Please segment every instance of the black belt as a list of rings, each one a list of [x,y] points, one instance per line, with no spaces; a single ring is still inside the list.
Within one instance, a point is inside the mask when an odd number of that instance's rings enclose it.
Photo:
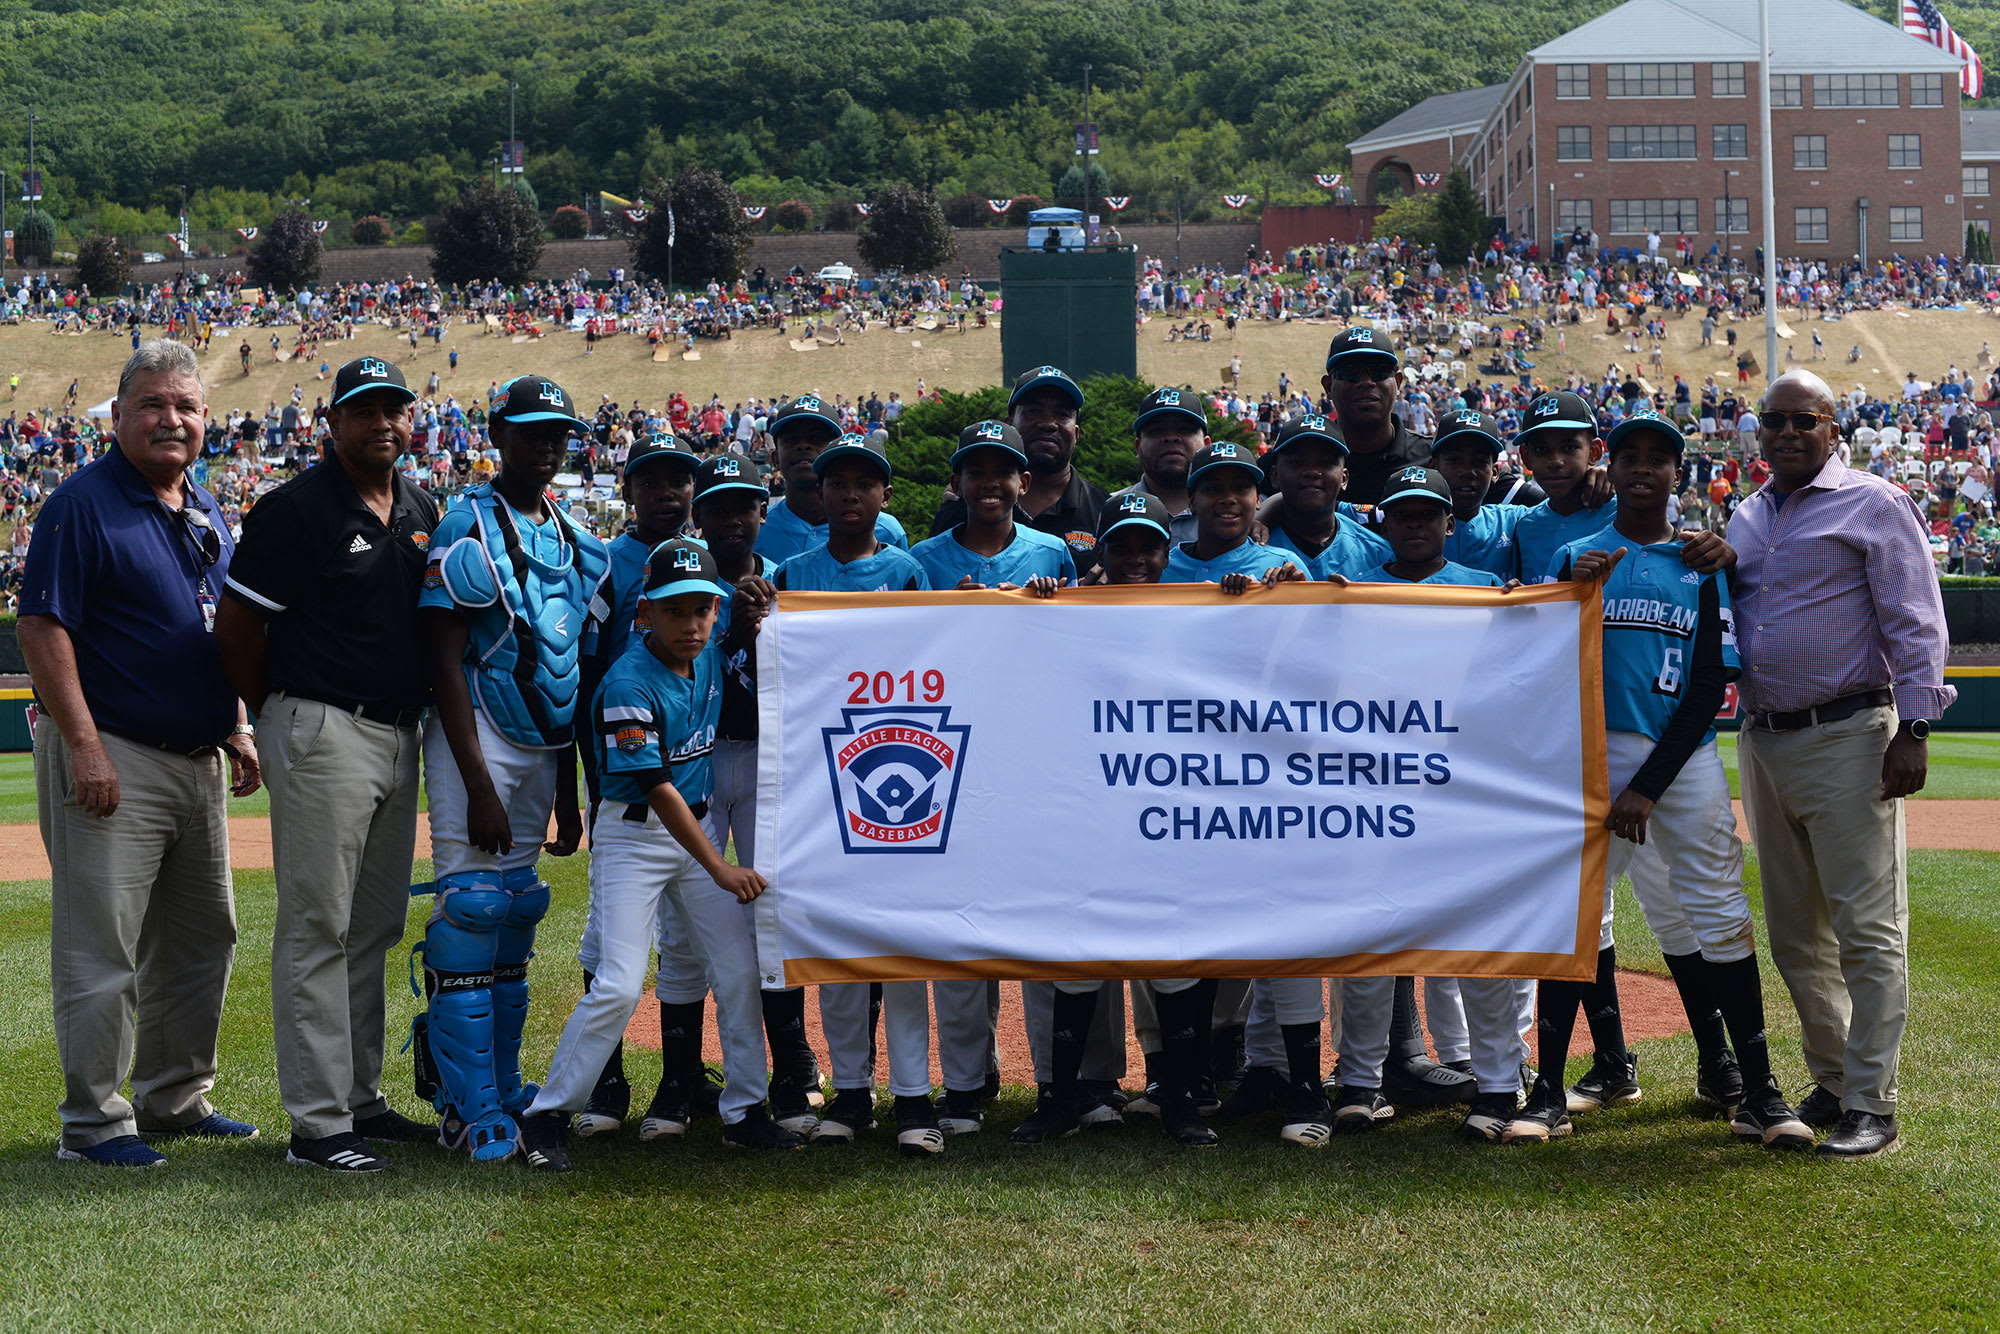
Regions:
[[[1804,710],[1746,715],[1744,730],[1783,732],[1844,720],[1866,709],[1890,706],[1893,702],[1893,692],[1886,688],[1879,688],[1846,695]]]
[[[100,731],[139,746],[189,758],[205,757],[218,750],[221,743],[212,743],[189,748],[137,736],[115,729],[99,727]]]
[[[414,728],[420,724],[425,710],[423,706],[402,706],[386,703],[367,703],[330,697],[312,696],[287,692],[297,698],[309,699],[363,720],[399,728]]]
[[[651,812],[651,808],[647,802],[635,802],[625,806],[622,817],[626,821],[643,824]],[[704,800],[688,804],[690,811],[697,820],[704,818],[708,811],[708,802]]]

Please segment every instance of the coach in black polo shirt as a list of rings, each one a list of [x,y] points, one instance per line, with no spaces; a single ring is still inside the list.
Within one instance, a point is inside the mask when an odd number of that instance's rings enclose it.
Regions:
[[[385,1033],[385,955],[403,936],[417,820],[420,722],[429,694],[416,606],[438,509],[427,493],[395,471],[412,433],[414,397],[395,363],[365,356],[339,368],[327,417],[334,447],[328,457],[259,501],[248,513],[215,631],[229,679],[260,720],[258,743],[270,794],[278,900],[271,967],[280,1094],[293,1125],[289,1161],[340,1171],[375,1171],[387,1165],[363,1140],[417,1140],[435,1133],[391,1110],[380,1089]]]
[[[1336,411],[1335,433],[1348,446],[1347,479],[1341,499],[1360,506],[1380,503],[1388,476],[1405,467],[1428,465],[1433,438],[1409,431],[1391,411],[1404,384],[1398,355],[1386,331],[1356,326],[1341,332],[1330,343],[1322,384]]]

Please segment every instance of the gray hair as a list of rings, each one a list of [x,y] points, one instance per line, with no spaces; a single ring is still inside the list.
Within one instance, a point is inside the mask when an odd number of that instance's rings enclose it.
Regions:
[[[135,379],[160,375],[185,376],[199,381],[199,363],[193,350],[184,344],[166,337],[143,341],[123,366],[117,386],[117,397],[122,403],[130,386]]]

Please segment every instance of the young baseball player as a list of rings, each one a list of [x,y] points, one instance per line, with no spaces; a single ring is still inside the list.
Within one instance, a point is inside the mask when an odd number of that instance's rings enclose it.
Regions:
[[[1643,408],[1612,429],[1607,445],[1620,508],[1612,528],[1565,545],[1551,562],[1554,577],[1604,581],[1604,691],[1611,788],[1618,793],[1605,824],[1615,835],[1607,865],[1606,900],[1597,986],[1603,988],[1616,961],[1610,938],[1610,888],[1649,835],[1668,868],[1666,896],[1643,893],[1641,901],[1666,953],[1703,972],[1735,1046],[1744,1089],[1731,1121],[1733,1132],[1776,1148],[1811,1149],[1814,1135],[1791,1111],[1770,1069],[1752,923],[1741,881],[1742,854],[1712,725],[1727,683],[1740,672],[1725,580],[1687,569],[1677,533],[1666,517],[1685,449],[1678,426]],[[1541,1074],[1526,1106],[1505,1132],[1509,1141],[1556,1138],[1570,1131],[1563,1068],[1583,984],[1544,981],[1540,985]],[[1599,1064],[1609,1056],[1628,1079],[1633,1067],[1619,1028],[1601,1032],[1599,1015],[1589,1014]]]
[[[725,1085],[720,1101],[724,1142],[747,1148],[801,1148],[805,1139],[772,1123],[763,1105],[766,1083],[754,928],[746,907],[766,885],[753,869],[728,865],[712,825],[707,826],[710,758],[721,705],[721,662],[712,636],[719,602],[728,594],[706,549],[680,538],[657,546],[644,566],[639,616],[641,636],[609,670],[590,710],[603,805],[594,835],[591,884],[592,912],[601,920],[599,972],[566,1024],[545,1086],[537,1094],[523,1125],[523,1153],[531,1168],[568,1171],[567,1127],[639,1001],[649,952],[647,939],[664,896],[671,900],[716,991],[718,1027],[725,1047]],[[701,994],[688,1004],[663,1006],[663,1033],[669,1070],[699,1059],[684,1011],[702,1007]]]
[[[573,739],[581,663],[595,635],[587,611],[608,562],[605,547],[544,496],[575,431],[588,431],[561,387],[540,376],[521,376],[499,389],[488,421],[502,461],[495,482],[473,488],[439,521],[420,598],[438,706],[426,727],[424,754],[437,898],[422,950],[429,1005],[418,1050],[420,1090],[429,1085],[444,1122],[439,1136],[448,1148],[466,1147],[475,1161],[501,1161],[518,1149],[519,1117],[534,1095],[519,1074],[519,1048],[528,1005],[527,963],[551,891],[534,870],[541,850],[570,856],[583,835],[576,800]],[[558,836],[544,845],[553,810]]]
[[[892,492],[892,465],[859,434],[848,434],[818,452],[813,464],[817,503],[830,525],[826,543],[785,560],[769,582],[750,577],[739,584],[739,606],[733,614],[748,622],[761,617],[784,591],[866,591],[927,590],[932,586],[921,564],[907,551],[879,539],[877,521]],[[874,1041],[870,983],[822,985],[818,999],[835,1093],[823,1109],[814,1142],[846,1143],[874,1128]],[[929,1000],[926,985],[919,982],[882,983],[882,1014],[888,1042],[891,1089],[898,1129],[898,1147],[906,1156],[920,1157],[941,1152],[945,1144],[929,1080]]]
[[[1603,442],[1597,438],[1594,415],[1581,396],[1568,390],[1537,395],[1524,411],[1521,428],[1512,441],[1524,465],[1547,496],[1516,523],[1514,538],[1518,564],[1517,576],[1525,582],[1542,582],[1557,550],[1571,541],[1597,533],[1610,524],[1617,513],[1615,496],[1594,507],[1586,501],[1595,466],[1603,454]]]
[[[828,518],[821,501],[814,469],[817,457],[843,435],[838,420],[817,395],[803,395],[783,405],[768,423],[773,442],[773,464],[785,481],[786,495],[771,503],[758,538],[758,553],[779,564],[829,540]],[[906,530],[894,516],[885,512],[878,516],[876,536],[884,545],[908,549]]]
[[[1281,508],[1271,526],[1269,547],[1296,555],[1311,576],[1324,581],[1336,575],[1351,579],[1365,579],[1390,556],[1387,542],[1368,528],[1358,512],[1340,502],[1347,471],[1348,449],[1324,416],[1308,415],[1284,424],[1261,460],[1280,496]]]
[[[1191,509],[1197,522],[1195,540],[1172,545],[1161,583],[1229,583],[1228,575],[1243,576],[1229,591],[1240,592],[1255,578],[1271,583],[1310,578],[1298,556],[1251,540],[1251,530],[1257,520],[1259,489],[1265,475],[1248,446],[1220,440],[1199,451],[1190,465],[1188,481]]]

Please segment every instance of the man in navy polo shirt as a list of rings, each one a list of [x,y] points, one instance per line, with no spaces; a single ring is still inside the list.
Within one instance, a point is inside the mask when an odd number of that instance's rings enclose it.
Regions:
[[[248,724],[222,669],[210,630],[234,545],[215,499],[184,475],[201,450],[206,407],[195,355],[182,344],[159,339],[142,344],[122,370],[111,422],[117,443],[48,498],[29,549],[19,634],[41,712],[33,742],[40,824],[52,868],[53,1019],[65,1084],[58,1158],[141,1168],[166,1161],[137,1135],[249,1138],[257,1129],[218,1114],[205,1096],[215,1081],[219,1022],[236,938],[226,814],[226,797],[254,792],[260,775]],[[118,1092],[129,1071],[133,1098]]]

